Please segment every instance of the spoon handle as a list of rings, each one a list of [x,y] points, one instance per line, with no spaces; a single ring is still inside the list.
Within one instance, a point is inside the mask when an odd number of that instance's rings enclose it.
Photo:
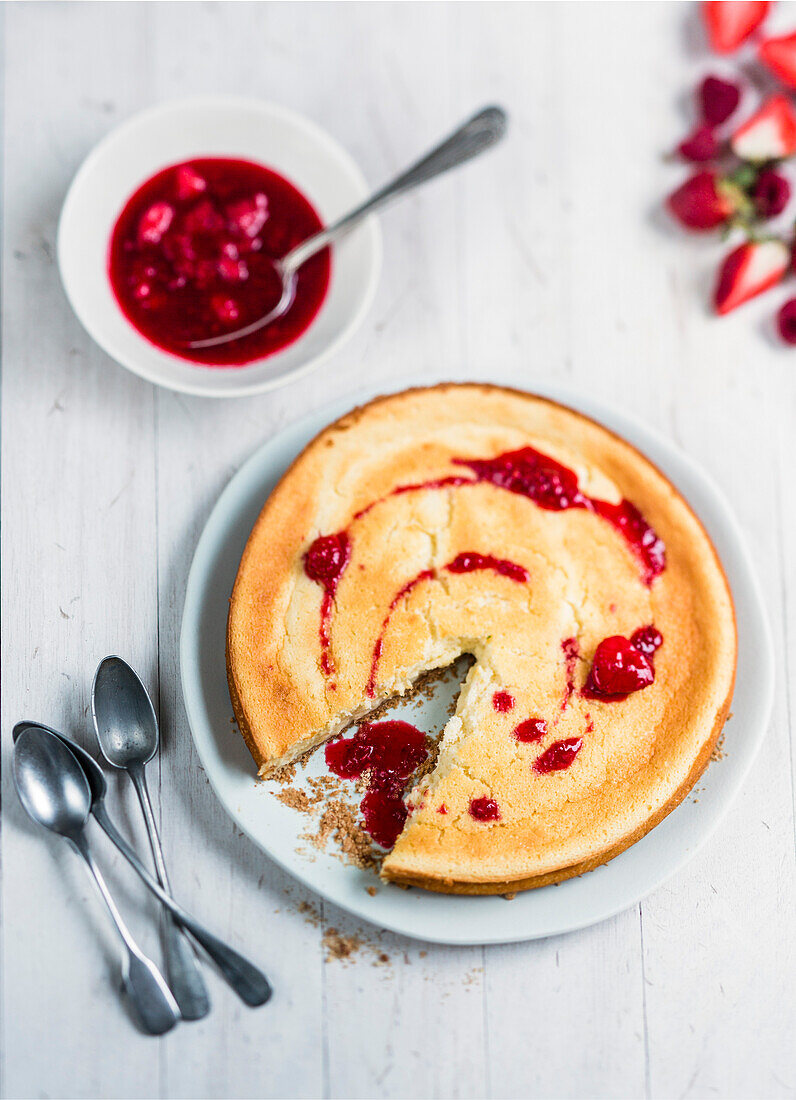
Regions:
[[[506,132],[508,117],[503,108],[491,106],[477,113],[426,155],[378,191],[362,204],[330,226],[302,242],[283,257],[281,265],[286,274],[294,272],[314,254],[355,227],[361,220],[401,194],[475,157],[499,141]]]
[[[126,949],[126,956],[123,977],[124,987],[145,1031],[154,1035],[160,1035],[170,1030],[180,1017],[178,1007],[162,976],[152,961],[143,954],[133,939],[115,904],[102,875],[94,860],[85,837],[81,833],[69,838],[73,847],[83,858],[96,886],[108,909]]]
[[[227,982],[247,1005],[254,1007],[267,1003],[272,994],[271,986],[264,974],[246,959],[208,931],[172,898],[149,873],[136,854],[112,822],[102,802],[97,802],[92,808],[95,818],[106,834],[134,869],[145,884],[174,915],[180,925],[188,931],[214,961]]]
[[[169,915],[163,928],[163,945],[167,972],[172,990],[179,1006],[182,1017],[186,1020],[197,1020],[206,1016],[210,1009],[209,995],[200,971],[197,959],[192,945],[178,924]],[[128,769],[141,806],[146,825],[158,880],[165,891],[170,891],[162,847],[153,812],[143,767]]]

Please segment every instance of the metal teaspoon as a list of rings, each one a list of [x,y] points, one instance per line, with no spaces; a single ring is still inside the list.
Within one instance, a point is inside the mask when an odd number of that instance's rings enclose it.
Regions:
[[[221,975],[246,1004],[255,1007],[265,1003],[270,999],[272,991],[269,982],[261,972],[238,953],[221,941],[206,929],[161,888],[139,859],[135,852],[117,829],[109,815],[104,801],[107,790],[106,780],[100,767],[90,754],[66,735],[42,724],[27,721],[18,723],[14,728],[13,735],[15,742],[26,728],[34,728],[43,731],[62,742],[74,755],[84,772],[91,794],[91,812],[106,834],[134,869],[145,884],[174,915],[183,927],[187,929],[218,967]]]
[[[145,777],[145,766],[157,753],[159,745],[158,723],[148,693],[136,673],[119,657],[112,656],[104,659],[97,669],[92,687],[91,706],[95,729],[102,753],[112,766],[127,771],[135,788],[144,816],[158,880],[165,891],[170,892],[164,858]],[[210,1009],[209,997],[193,947],[178,925],[170,915],[164,926],[164,952],[168,977],[183,1018],[193,1020],[205,1017]]]
[[[474,115],[422,158],[352,211],[299,244],[273,264],[282,285],[281,297],[275,307],[257,321],[219,336],[192,341],[186,345],[193,350],[225,344],[257,332],[286,313],[295,298],[298,269],[312,256],[348,233],[366,217],[393,199],[478,155],[499,141],[507,131],[508,115],[499,106],[489,106]]]
[[[84,831],[91,804],[89,785],[76,759],[65,745],[45,732],[28,727],[16,740],[13,759],[13,778],[22,805],[33,820],[65,838],[84,860],[125,946],[122,969],[124,987],[144,1029],[151,1034],[158,1035],[169,1031],[179,1019],[178,1007],[163,978],[152,961],[146,957],[134,941],[111,896],[104,880],[93,859]]]

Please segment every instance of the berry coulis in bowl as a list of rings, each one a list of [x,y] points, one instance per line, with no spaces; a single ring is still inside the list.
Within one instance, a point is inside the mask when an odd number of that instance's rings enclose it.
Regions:
[[[295,301],[284,315],[253,334],[210,347],[192,348],[190,343],[231,333],[261,318],[278,303],[282,287],[273,262],[323,227],[320,217],[306,197],[287,179],[265,166],[246,160],[209,157],[191,159],[161,170],[145,182],[128,200],[114,226],[109,246],[108,275],[118,305],[131,324],[151,343],[177,356],[205,366],[234,367],[260,360],[286,347],[305,332],[319,312],[330,283],[330,258],[328,248],[307,261],[298,273]]]

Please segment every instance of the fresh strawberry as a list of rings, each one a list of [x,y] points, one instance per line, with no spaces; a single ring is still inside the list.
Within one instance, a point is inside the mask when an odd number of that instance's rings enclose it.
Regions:
[[[744,42],[763,21],[771,4],[762,0],[707,0],[701,5],[711,47],[718,53],[732,53]]]
[[[678,146],[678,151],[684,159],[697,163],[706,162],[716,158],[720,150],[720,145],[712,128],[706,124],[698,128]]]
[[[796,299],[791,299],[782,306],[777,317],[777,324],[780,335],[785,342],[789,344],[796,344]]]
[[[796,112],[789,98],[780,93],[769,98],[756,113],[733,134],[731,141],[732,150],[740,159],[756,162],[780,159],[791,156],[796,150]]]
[[[192,198],[205,191],[207,187],[205,179],[198,174],[189,164],[179,165],[176,174],[176,183],[177,195],[180,200],[187,200]]]
[[[789,267],[791,258],[790,249],[783,241],[776,239],[748,241],[735,248],[725,259],[720,270],[714,298],[715,311],[720,315],[724,315],[758,294],[779,282]]]
[[[714,171],[704,170],[691,177],[666,200],[668,208],[675,218],[685,227],[695,230],[710,230],[724,223],[736,211],[731,191],[724,187],[722,180]]]
[[[737,108],[741,97],[741,91],[738,85],[713,75],[709,75],[705,78],[700,86],[698,94],[701,116],[709,126],[719,126],[728,120]]]
[[[789,181],[773,168],[766,168],[759,175],[752,190],[752,197],[757,211],[760,217],[765,218],[775,217],[784,210],[790,198],[791,189]]]
[[[788,35],[766,39],[760,44],[758,53],[761,60],[782,82],[791,87],[796,88],[796,32]]]

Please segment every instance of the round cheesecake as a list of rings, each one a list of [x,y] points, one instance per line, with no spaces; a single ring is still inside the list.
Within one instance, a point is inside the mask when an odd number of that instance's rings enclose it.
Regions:
[[[669,481],[631,445],[585,416],[541,397],[490,385],[448,384],[382,397],[348,414],[321,432],[295,461],[269,497],[248,540],[230,602],[226,668],[237,723],[263,776],[335,735],[382,703],[411,690],[418,677],[469,652],[475,659],[442,737],[436,766],[409,792],[407,821],[381,867],[384,878],[446,892],[497,893],[543,885],[597,867],[643,836],[681,801],[704,769],[727,715],[734,679],[737,645],[732,600],[721,565],[701,523]]]

